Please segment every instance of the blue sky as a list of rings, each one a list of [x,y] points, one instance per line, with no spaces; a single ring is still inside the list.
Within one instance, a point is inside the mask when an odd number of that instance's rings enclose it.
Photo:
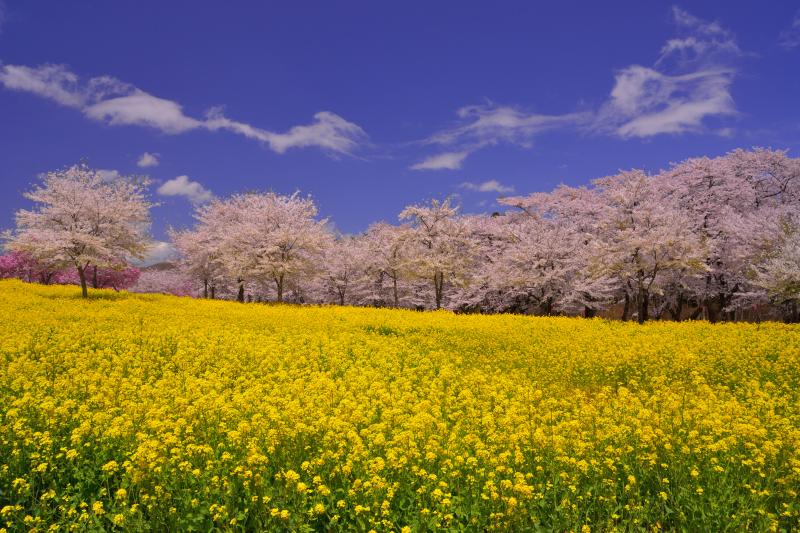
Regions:
[[[310,193],[341,231],[355,232],[380,219],[394,221],[405,204],[456,194],[465,212],[492,211],[496,196],[551,189],[559,183],[580,184],[623,168],[641,167],[654,171],[691,156],[718,155],[737,147],[768,146],[800,153],[800,6],[795,2],[556,2],[409,2],[393,4],[382,2],[136,2],[0,0],[0,228],[13,226],[13,211],[25,205],[21,195],[40,174],[85,159],[93,167],[125,174],[148,174],[154,181],[154,235],[163,239],[165,227],[190,224],[192,207],[211,198],[252,189]]]

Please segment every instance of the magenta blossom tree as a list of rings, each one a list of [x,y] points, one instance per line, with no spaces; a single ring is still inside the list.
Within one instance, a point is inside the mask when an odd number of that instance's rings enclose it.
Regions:
[[[134,286],[139,279],[141,272],[139,268],[126,266],[120,266],[116,268],[104,268],[90,267],[93,288],[108,288],[116,290],[125,290]],[[58,283],[80,285],[80,280],[76,271],[72,270],[67,270],[56,275],[54,281]]]
[[[4,255],[0,255],[0,278],[16,278],[28,282],[32,282],[48,284],[56,280],[60,273],[54,264],[43,261],[38,261],[28,253],[16,251],[13,251]]]

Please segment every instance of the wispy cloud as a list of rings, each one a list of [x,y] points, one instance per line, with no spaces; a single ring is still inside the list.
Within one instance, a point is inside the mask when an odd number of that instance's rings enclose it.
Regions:
[[[794,16],[791,27],[781,32],[779,36],[779,44],[786,49],[792,49],[800,46],[800,10]]]
[[[610,127],[619,137],[646,137],[668,133],[675,134],[699,130],[706,117],[736,114],[735,106],[729,91],[735,71],[731,69],[702,70],[678,76],[670,76],[646,67],[632,66],[618,73],[610,99],[598,115],[601,127]]]
[[[433,170],[446,169],[455,170],[460,168],[465,158],[469,155],[469,151],[461,151],[457,152],[447,152],[425,158],[424,160],[411,166],[411,169],[416,170]]]
[[[82,84],[78,76],[62,65],[47,64],[37,67],[18,65],[7,65],[0,67],[0,81],[7,89],[29,92],[54,101],[62,105],[81,110],[88,118],[112,125],[132,125],[150,127],[168,134],[178,134],[193,130],[203,129],[211,131],[226,130],[261,142],[279,154],[293,148],[317,147],[331,154],[351,154],[365,142],[367,137],[362,128],[331,112],[325,111],[316,113],[312,124],[295,126],[285,132],[274,132],[227,118],[220,108],[211,109],[205,118],[200,119],[187,115],[178,102],[155,96],[133,86],[108,76],[95,77]]]
[[[159,163],[158,154],[148,153],[150,152],[144,152],[137,161],[137,166],[144,168],[153,167],[158,166]]]
[[[510,106],[500,106],[490,102],[485,104],[466,106],[457,110],[458,122],[454,127],[439,132],[424,140],[422,144],[457,147],[458,151],[452,151],[430,157],[410,167],[414,169],[449,169],[460,168],[461,164],[469,154],[484,147],[503,143],[517,145],[528,149],[532,146],[534,137],[539,133],[546,130],[578,123],[586,119],[587,115],[583,113],[572,113],[561,115],[547,115],[534,113]]]
[[[607,100],[595,110],[552,115],[530,112],[518,107],[490,103],[462,107],[457,111],[458,121],[454,126],[436,133],[418,144],[446,147],[448,151],[430,156],[411,166],[412,169],[459,169],[470,153],[488,146],[508,144],[531,149],[537,136],[548,130],[567,128],[599,134],[608,134],[623,138],[641,138],[664,134],[677,134],[696,132],[729,135],[734,131],[728,127],[708,128],[705,123],[708,118],[731,116],[737,113],[730,89],[737,73],[736,60],[744,55],[731,32],[716,21],[707,22],[678,7],[672,7],[672,16],[677,34],[662,46],[652,66],[630,65],[616,72],[613,88]]]
[[[729,59],[743,54],[737,43],[733,33],[715,21],[707,22],[674,5],[672,11],[672,17],[678,31],[678,36],[668,40],[662,48],[660,56],[656,62],[656,67],[672,62],[685,66],[696,64],[705,65],[729,61]]]
[[[494,179],[478,183],[472,182],[464,182],[459,185],[460,188],[478,192],[490,193],[489,192],[502,194],[514,192],[514,187],[509,185],[505,185]]]
[[[204,124],[207,129],[215,130],[221,129],[230,131],[264,142],[274,151],[278,153],[283,153],[289,149],[315,146],[329,151],[333,153],[350,154],[366,139],[366,135],[362,128],[333,113],[325,111],[316,113],[312,124],[292,127],[287,133],[277,133],[257,128],[245,123],[231,120],[224,116],[219,108],[210,111]]]
[[[197,205],[209,202],[214,198],[213,193],[198,182],[190,180],[187,175],[182,175],[165,182],[157,189],[157,193],[163,196],[181,196],[187,198],[192,204]]]
[[[609,99],[599,111],[593,126],[597,130],[612,133],[624,138],[637,137],[648,137],[661,134],[677,134],[701,130],[705,118],[732,115],[737,112],[729,89],[737,72],[733,62],[743,54],[731,33],[716,22],[706,22],[675,6],[672,13],[680,36],[666,41],[653,67],[631,65],[618,72]]]

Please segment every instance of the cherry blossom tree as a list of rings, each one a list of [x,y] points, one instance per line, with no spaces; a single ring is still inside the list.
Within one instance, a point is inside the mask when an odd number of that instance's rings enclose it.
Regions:
[[[166,268],[164,269],[150,269],[142,271],[137,281],[130,289],[131,292],[142,293],[150,293],[165,294],[177,296],[196,296],[195,286],[192,280],[185,275],[179,268]]]
[[[754,294],[754,288],[749,277],[752,264],[758,260],[773,240],[775,227],[781,219],[800,209],[800,160],[789,158],[785,152],[762,149],[748,151],[738,150],[717,158],[693,158],[674,166],[660,176],[667,196],[678,208],[685,226],[706,245],[706,274],[691,287],[694,297],[709,320],[714,321],[725,316],[730,317],[738,302],[746,302],[750,299],[739,296]]]
[[[370,302],[376,303],[388,300],[393,307],[399,307],[405,295],[403,279],[410,271],[409,254],[407,249],[412,234],[410,228],[403,226],[395,226],[382,222],[371,225],[364,236],[364,248],[367,253],[365,259],[365,269],[367,276],[367,290],[373,289],[373,294],[367,298]],[[388,299],[384,296],[388,292]]]
[[[332,238],[327,226],[327,220],[316,220],[317,209],[312,199],[296,193],[290,196],[283,196],[271,192],[239,194],[225,200],[216,200],[207,205],[200,207],[196,215],[198,222],[197,231],[204,236],[205,251],[218,259],[230,278],[234,278],[239,286],[237,300],[243,303],[246,282],[268,283],[273,286],[277,301],[283,302],[286,286],[314,276],[319,270],[324,251],[329,245]]]
[[[189,230],[178,231],[173,229],[169,231],[170,239],[181,257],[181,267],[188,278],[198,280],[203,285],[202,294],[204,298],[216,298],[218,290],[224,285],[224,266],[219,248],[215,244],[208,225],[202,225],[193,231]]]
[[[769,297],[779,306],[784,306],[788,309],[787,321],[795,323],[800,321],[800,315],[798,309],[800,305],[800,230],[795,228],[770,258],[756,268],[756,274],[755,283],[766,290]]]
[[[409,263],[411,270],[417,278],[431,281],[433,285],[434,305],[436,309],[442,308],[445,286],[449,283],[461,284],[466,283],[473,261],[467,226],[457,218],[458,207],[451,205],[450,198],[443,201],[432,200],[429,205],[412,205],[405,208],[399,215],[400,220],[410,222],[409,255]]]
[[[509,293],[536,307],[539,312],[549,315],[565,305],[575,271],[574,259],[580,235],[572,231],[568,226],[547,220],[528,218],[507,227],[510,244],[499,257],[495,267],[499,278]]]
[[[323,285],[327,293],[333,294],[339,305],[343,305],[347,302],[360,303],[359,293],[364,289],[366,270],[369,260],[369,252],[365,246],[365,242],[363,238],[352,236],[342,236],[334,241],[324,252],[323,279]]]
[[[127,263],[130,259],[143,258],[148,246],[149,210],[152,204],[145,197],[147,181],[131,178],[105,179],[100,173],[82,165],[76,165],[65,170],[50,172],[42,176],[42,183],[23,195],[34,203],[34,208],[19,210],[16,214],[16,230],[6,235],[9,249],[27,254],[37,261],[55,265],[60,269],[73,268],[77,271],[83,297],[88,296],[86,275],[88,266],[109,267]]]
[[[667,273],[674,271],[702,271],[705,254],[701,241],[687,228],[671,205],[662,197],[658,182],[641,171],[624,172],[594,181],[603,209],[599,218],[600,237],[595,243],[594,263],[605,275],[617,278],[625,290],[626,304],[631,301],[631,295],[636,299],[638,320],[641,324],[649,318],[650,298],[654,289],[660,290],[662,281]]]

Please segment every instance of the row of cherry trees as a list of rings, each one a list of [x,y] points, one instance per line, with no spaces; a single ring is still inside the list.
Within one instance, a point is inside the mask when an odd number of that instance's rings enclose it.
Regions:
[[[490,215],[462,215],[449,199],[406,207],[399,215],[399,224],[376,223],[361,235],[337,235],[319,214],[311,197],[250,192],[216,200],[197,209],[195,227],[169,232],[181,259],[176,269],[143,273],[136,286],[138,290],[250,301],[279,301],[426,308],[448,308],[462,311],[621,316],[625,320],[705,318],[714,321],[779,317],[797,322],[800,289],[800,161],[781,151],[758,149],[750,151],[737,150],[722,157],[689,159],[653,176],[637,169],[594,180],[588,188],[561,186],[551,192],[499,199],[507,211]],[[117,271],[128,261],[145,253],[150,205],[145,196],[145,180],[106,180],[83,166],[45,175],[44,183],[26,195],[38,208],[17,213],[17,231],[6,235],[9,248],[41,264],[72,269],[85,290],[87,277],[95,268]]]
[[[357,236],[334,236],[309,197],[251,193],[215,201],[198,209],[194,229],[171,232],[187,273],[201,284],[204,297],[234,296],[240,301],[287,301],[430,308],[446,307],[462,311],[583,314],[618,313],[624,319],[754,319],[784,311],[786,319],[796,320],[800,286],[798,261],[800,213],[800,162],[780,151],[736,151],[722,157],[690,159],[654,176],[635,169],[595,180],[590,187],[560,187],[551,192],[499,200],[509,211],[492,215],[460,215],[450,201],[409,206],[400,213],[398,225],[379,223]]]

